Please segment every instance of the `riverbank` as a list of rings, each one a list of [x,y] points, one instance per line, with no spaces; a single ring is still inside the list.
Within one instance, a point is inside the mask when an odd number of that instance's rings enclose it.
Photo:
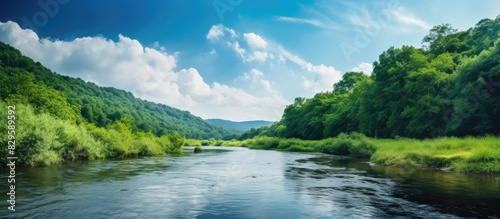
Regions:
[[[37,112],[31,105],[17,104],[11,111],[0,110],[0,118],[11,118],[10,122],[0,126],[0,133],[10,134],[0,138],[0,163],[3,167],[11,161],[7,157],[16,157],[15,164],[21,166],[48,166],[54,164],[78,160],[90,160],[110,158],[122,158],[144,156],[153,156],[167,154],[181,154],[185,138],[176,132],[159,137],[149,132],[134,131],[131,126],[131,120],[127,118],[121,119],[106,127],[98,127],[92,124],[84,123],[78,124],[69,120],[64,120],[43,112]],[[8,104],[0,100],[0,109],[8,109]]]
[[[287,139],[261,136],[241,141],[221,141],[209,142],[216,146],[234,146],[247,147],[251,149],[258,149],[303,152],[318,152],[336,155],[344,155],[356,157],[369,158],[371,162],[381,165],[386,165],[410,168],[437,168],[452,171],[471,173],[500,174],[500,137],[496,136],[456,138],[454,137],[444,137],[433,139],[427,139],[423,140],[403,138],[391,139],[377,139],[369,138],[361,134],[354,133],[352,134],[342,134],[334,138],[330,138],[322,140],[311,140]],[[201,141],[191,140],[189,143],[196,145],[208,144],[206,141]]]

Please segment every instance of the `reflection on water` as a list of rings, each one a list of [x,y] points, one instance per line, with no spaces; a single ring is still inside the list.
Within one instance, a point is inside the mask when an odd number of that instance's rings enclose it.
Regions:
[[[404,169],[369,165],[366,160],[358,160],[312,153],[287,153],[272,151],[249,150],[242,148],[230,148],[208,147],[202,154],[191,153],[192,148],[187,148],[184,156],[149,157],[134,159],[77,162],[47,167],[19,168],[16,177],[16,217],[49,218],[76,218],[84,215],[89,218],[385,218],[410,217],[415,218],[500,217],[500,211],[497,206],[500,201],[500,176],[451,173],[441,171]],[[0,212],[2,216],[10,215],[6,205]],[[2,180],[6,181],[7,169],[1,168]],[[1,191],[7,191],[7,187],[2,183]]]

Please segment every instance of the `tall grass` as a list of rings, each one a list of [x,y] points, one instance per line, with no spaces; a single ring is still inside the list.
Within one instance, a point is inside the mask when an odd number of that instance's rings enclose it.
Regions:
[[[371,160],[379,164],[409,167],[422,167],[447,168],[453,170],[464,172],[500,173],[500,138],[493,136],[486,136],[484,137],[469,137],[463,138],[449,137],[445,137],[434,139],[421,140],[409,139],[383,140],[373,140],[377,146],[376,152],[372,155]]]
[[[15,137],[16,142],[15,155],[18,159],[17,162],[23,164],[32,166],[43,165],[49,165],[55,163],[59,163],[65,160],[86,159],[99,159],[105,157],[102,142],[95,140],[87,130],[83,127],[64,120],[56,119],[48,114],[35,114],[33,108],[28,105],[16,105],[16,111]],[[7,138],[5,135],[7,132],[6,126],[2,125],[0,129],[2,136],[0,140],[1,144],[5,146],[0,150],[1,162],[5,164],[7,155]],[[6,124],[6,110],[0,110],[0,114],[2,123]],[[7,105],[0,101],[0,109],[6,109]]]
[[[73,122],[56,118],[46,113],[36,113],[30,105],[16,104],[15,136],[16,140],[15,156],[18,158],[17,163],[23,165],[34,166],[49,165],[66,161],[83,159],[88,160],[108,158],[119,158],[143,155],[159,155],[167,153],[182,153],[182,147],[185,139],[178,134],[174,133],[160,137],[156,137],[151,133],[138,132],[134,133],[131,130],[130,125],[126,120],[120,121],[107,128],[102,128],[91,125],[80,124],[78,125]],[[8,152],[7,143],[7,126],[5,125],[0,125],[0,145],[4,145],[0,148],[0,163],[7,163]],[[7,110],[0,110],[0,123],[7,124]],[[0,100],[0,109],[7,109],[7,104]]]
[[[353,133],[349,134],[341,134],[334,138],[312,141],[314,140],[288,139],[260,136],[245,140],[238,143],[234,141],[230,144],[255,149],[274,150],[304,152],[310,152],[314,151],[324,153],[338,155],[345,155],[355,157],[368,158],[373,162],[378,164],[412,168],[440,168],[462,172],[491,173],[500,173],[500,137],[495,136],[473,137],[458,138],[456,137],[443,137],[435,139],[430,139],[422,140],[405,138],[389,139],[376,139],[370,138],[358,133]]]

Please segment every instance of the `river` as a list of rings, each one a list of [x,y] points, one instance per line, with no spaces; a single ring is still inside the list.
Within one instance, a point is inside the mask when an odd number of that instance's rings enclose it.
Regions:
[[[315,153],[300,153],[254,150],[243,148],[206,147],[204,153],[192,154],[192,148],[186,147],[184,156],[145,157],[121,160],[80,161],[45,167],[16,168],[16,210],[14,214],[7,210],[8,204],[4,201],[1,217],[32,218],[464,218],[500,218],[500,175],[463,174],[446,172],[438,170],[418,170],[372,165],[368,161]],[[7,182],[7,169],[2,166],[2,181]],[[6,201],[7,183],[0,183]]]

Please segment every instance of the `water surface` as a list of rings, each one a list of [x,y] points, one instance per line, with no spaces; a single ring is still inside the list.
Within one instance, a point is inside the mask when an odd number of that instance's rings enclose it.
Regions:
[[[6,209],[8,204],[1,210],[2,216],[12,216],[26,218],[91,218],[409,218],[500,218],[500,176],[452,173],[435,170],[404,169],[371,165],[367,161],[314,153],[300,153],[254,150],[242,148],[205,147],[205,152],[198,154],[191,153],[192,149],[187,146],[185,156],[146,157],[133,159],[117,160],[82,161],[47,167],[19,168],[16,175],[16,214],[11,214]],[[3,181],[7,182],[7,168],[1,168]],[[6,183],[2,183],[2,191],[7,191]]]

